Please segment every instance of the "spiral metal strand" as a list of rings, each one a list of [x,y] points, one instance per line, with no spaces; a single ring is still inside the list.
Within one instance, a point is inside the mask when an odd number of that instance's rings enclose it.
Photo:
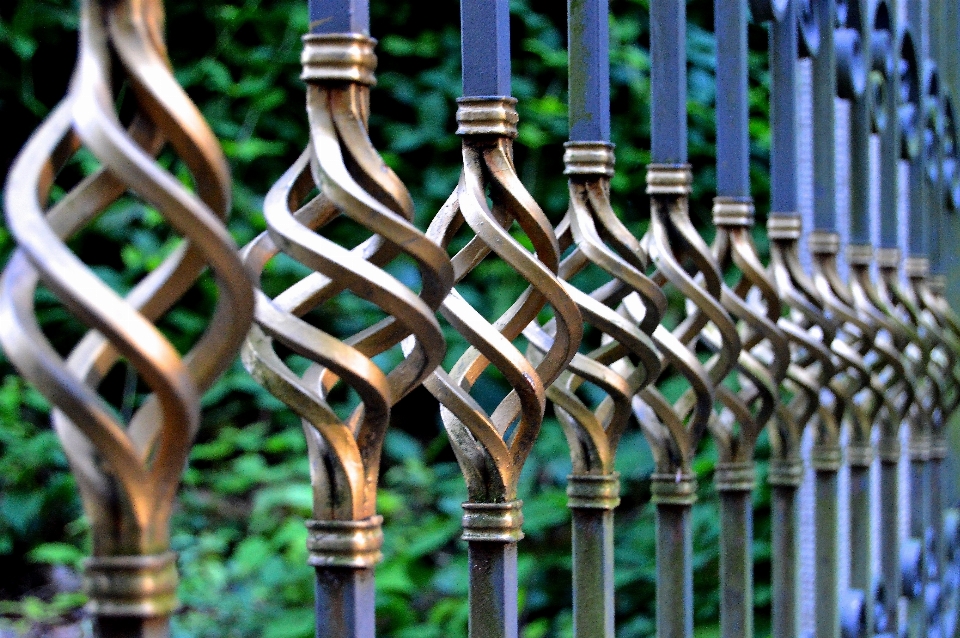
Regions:
[[[568,503],[573,515],[574,591],[574,630],[576,636],[596,636],[598,623],[604,627],[604,636],[613,636],[613,557],[604,538],[613,536],[613,510],[619,502],[619,477],[613,466],[616,448],[630,418],[632,397],[660,374],[661,362],[650,335],[659,323],[668,301],[658,286],[644,274],[639,242],[618,219],[609,202],[609,180],[613,173],[613,145],[600,142],[567,142],[564,159],[569,180],[570,205],[567,214],[556,229],[561,252],[573,248],[560,264],[558,274],[567,283],[592,263],[611,278],[588,294],[568,284],[568,290],[587,323],[600,333],[602,345],[587,353],[575,355],[568,368],[546,391],[569,443],[574,470],[568,478]],[[533,322],[524,332],[534,348],[543,354],[553,342],[554,321],[542,327]],[[633,295],[644,307],[643,320],[637,325],[616,310],[626,296]],[[593,410],[575,393],[587,381],[604,392],[604,398]]]
[[[707,429],[713,414],[713,402],[717,385],[735,366],[742,343],[734,324],[720,302],[725,286],[712,253],[690,222],[688,204],[691,175],[687,166],[649,165],[647,178],[647,191],[651,196],[651,226],[643,241],[645,251],[656,270],[652,279],[662,287],[673,285],[696,309],[671,332],[662,327],[654,331],[654,339],[666,363],[665,370],[676,370],[687,380],[690,386],[673,405],[654,386],[642,390],[634,400],[634,411],[652,448],[656,467],[655,483],[667,491],[662,496],[670,501],[673,491],[682,502],[693,496],[694,482],[689,466],[698,443]],[[700,364],[695,349],[700,332],[708,326],[717,331],[720,347],[706,364]],[[691,260],[702,280],[696,279],[685,270],[681,262]],[[634,305],[628,304],[627,308],[633,312]]]
[[[490,323],[454,289],[439,308],[442,316],[471,345],[448,370],[439,367],[423,384],[441,403],[441,417],[466,480],[469,499],[464,505],[463,538],[469,543],[471,568],[470,636],[516,636],[516,542],[522,538],[522,512],[516,491],[519,474],[542,424],[546,403],[546,388],[560,377],[577,352],[583,333],[583,319],[571,295],[572,288],[557,277],[560,264],[559,244],[549,221],[521,184],[513,164],[512,145],[518,119],[512,97],[459,99],[458,134],[462,136],[463,170],[457,188],[428,227],[427,236],[445,248],[465,224],[474,235],[452,258],[455,282],[460,282],[488,256],[502,259],[530,285],[505,313]],[[547,304],[555,311],[548,347],[531,362],[513,343]],[[469,393],[478,379],[491,365],[504,376],[511,389],[490,414]],[[537,255],[533,256],[509,233],[514,222],[527,235]]]
[[[751,497],[755,482],[754,449],[759,435],[771,419],[779,402],[779,387],[785,378],[790,358],[787,338],[776,324],[781,314],[780,302],[773,285],[759,260],[750,232],[753,221],[753,205],[749,198],[717,197],[714,206],[714,221],[717,233],[712,249],[720,268],[727,271],[733,264],[740,273],[740,280],[731,288],[724,289],[721,301],[725,309],[736,319],[743,344],[735,370],[729,378],[734,383],[717,385],[717,394],[724,408],[711,421],[710,429],[718,446],[718,461],[715,467],[714,482],[721,499],[721,580],[725,583],[721,617],[722,632],[726,636],[751,636],[753,632],[751,554],[743,539],[752,535]],[[704,341],[712,341],[716,333],[707,329],[703,335]]]
[[[547,391],[547,398],[554,403],[570,444],[574,475],[612,475],[616,447],[631,415],[631,400],[636,393],[655,379],[661,371],[661,361],[650,336],[666,308],[666,299],[659,287],[642,272],[641,249],[637,240],[618,219],[609,202],[609,179],[613,172],[612,146],[608,144],[568,142],[565,155],[566,173],[569,177],[570,204],[567,214],[556,229],[561,252],[574,247],[560,265],[558,274],[566,283],[590,264],[597,266],[612,279],[588,294],[567,283],[568,292],[577,304],[587,323],[602,333],[602,346],[588,353],[575,355],[568,367]],[[532,323],[524,333],[538,352],[545,352],[553,341],[555,322],[551,320],[544,328]],[[615,310],[627,295],[635,295],[644,308],[643,320],[637,326]],[[593,411],[576,395],[576,391],[586,381],[601,387],[607,396]]]
[[[645,387],[633,400],[634,413],[652,450],[655,466],[651,487],[653,500],[657,507],[658,542],[657,551],[658,576],[661,580],[657,603],[658,635],[685,636],[691,633],[692,600],[683,580],[689,578],[689,549],[690,509],[696,497],[696,481],[690,463],[698,445],[712,418],[716,387],[734,367],[741,349],[741,341],[735,325],[720,302],[726,288],[713,255],[690,221],[688,205],[692,173],[687,165],[650,164],[647,175],[647,192],[651,197],[651,226],[642,241],[647,257],[655,268],[652,279],[662,287],[672,286],[685,297],[693,310],[672,332],[661,324],[652,335],[666,365],[659,378],[665,379],[668,371],[685,379],[689,387],[673,404],[654,386]],[[703,329],[716,331],[712,345],[719,346],[705,364],[701,364],[697,354],[697,343]],[[628,297],[626,307],[638,321],[643,317]],[[696,276],[689,274],[682,264],[688,261],[693,264]]]
[[[229,178],[225,160],[202,116],[173,78],[163,41],[163,6],[158,0],[108,3],[86,0],[82,4],[78,63],[67,95],[33,135],[11,168],[5,194],[8,226],[19,244],[0,282],[0,340],[14,365],[54,404],[53,422],[76,477],[91,525],[93,556],[86,562],[86,590],[97,636],[167,636],[167,617],[176,608],[176,558],[169,549],[169,520],[180,475],[199,424],[199,397],[229,365],[249,326],[253,308],[252,287],[223,223],[229,207]],[[186,241],[123,297],[111,290],[63,243],[129,192],[156,209]],[[205,266],[212,269],[220,295],[206,331],[182,357],[154,325],[193,284]],[[41,281],[90,330],[63,360],[48,342],[34,318],[34,296]],[[98,392],[98,385],[121,359],[133,367],[152,392],[125,424]],[[93,154],[101,166],[54,203],[50,200],[57,174],[81,147]],[[132,93],[137,112],[126,128],[118,119],[111,76],[119,71]],[[167,145],[191,172],[197,191],[192,192],[153,159]]]
[[[301,417],[308,444],[315,519],[307,522],[309,563],[317,568],[317,636],[370,636],[373,628],[373,568],[380,558],[381,517],[376,514],[376,491],[381,448],[393,405],[416,387],[442,362],[446,345],[434,313],[453,285],[453,269],[444,251],[413,226],[413,205],[405,187],[383,162],[367,136],[369,92],[376,63],[373,39],[359,34],[305,35],[302,78],[307,81],[307,111],[311,136],[305,152],[269,191],[264,204],[267,230],[252,241],[242,252],[248,269],[260,274],[268,261],[282,252],[315,272],[271,299],[258,290],[255,323],[243,351],[244,363],[257,380]],[[388,317],[354,334],[338,337],[314,326],[303,317],[342,293],[349,293],[379,307]],[[370,238],[349,250],[319,233],[338,218],[348,218],[370,232]],[[401,254],[411,257],[419,268],[422,286],[419,296],[382,269]],[[341,382],[358,393],[360,402],[346,419],[341,419],[328,402],[329,394]],[[403,342],[407,357],[386,373],[371,359]],[[276,352],[278,343],[312,362],[303,375],[297,375]],[[321,192],[309,198],[315,186]]]

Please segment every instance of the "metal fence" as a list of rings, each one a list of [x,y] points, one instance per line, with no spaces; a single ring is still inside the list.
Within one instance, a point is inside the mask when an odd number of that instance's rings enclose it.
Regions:
[[[960,588],[960,520],[953,509],[947,424],[960,403],[960,320],[945,299],[949,218],[960,205],[960,173],[954,101],[960,98],[960,5],[939,0],[715,0],[717,170],[713,245],[706,244],[688,215],[686,6],[682,0],[650,1],[651,162],[645,175],[651,222],[644,237],[633,236],[610,206],[609,183],[615,172],[610,130],[608,0],[568,0],[570,138],[564,153],[570,209],[555,228],[519,181],[513,155],[518,118],[511,92],[508,0],[461,0],[463,92],[456,112],[464,166],[456,189],[425,229],[414,226],[411,197],[368,139],[369,94],[376,63],[366,0],[310,0],[311,32],[303,37],[302,68],[310,133],[302,154],[264,198],[265,231],[239,251],[224,228],[231,186],[219,144],[172,74],[164,43],[161,0],[82,0],[78,59],[68,94],[28,141],[9,172],[5,190],[6,223],[18,246],[0,281],[0,342],[17,369],[47,397],[90,522],[93,551],[84,568],[88,607],[97,637],[165,637],[176,600],[177,573],[169,542],[169,518],[200,413],[199,397],[239,353],[251,376],[302,418],[310,457],[314,514],[307,522],[309,561],[316,569],[317,637],[374,635],[374,573],[384,536],[375,506],[381,447],[393,405],[421,385],[434,395],[468,489],[461,525],[469,554],[469,634],[474,638],[518,636],[517,553],[523,537],[518,478],[550,403],[565,431],[573,464],[567,490],[572,518],[573,618],[576,637],[614,636],[614,517],[620,491],[614,460],[620,436],[633,420],[642,428],[656,462],[651,491],[656,514],[657,637],[693,636],[691,509],[699,490],[692,463],[702,437],[713,437],[720,455],[713,479],[720,505],[721,636],[753,636],[751,492],[756,488],[754,447],[766,427],[771,443],[773,627],[775,637],[955,636]],[[119,296],[70,251],[67,240],[128,192],[154,207],[185,241],[127,295]],[[765,266],[756,248],[750,178],[747,30],[750,19],[769,28],[771,161],[770,260]],[[202,338],[184,355],[167,342],[155,321],[180,300],[205,268],[219,285],[217,306]],[[507,263],[529,286],[504,315],[491,320],[455,288],[489,258]],[[330,335],[305,316],[342,293],[379,307],[388,318],[351,335]],[[57,353],[41,332],[33,307],[41,284],[90,330],[67,356]],[[131,364],[153,394],[127,420],[121,419],[98,394],[98,384],[121,361]],[[262,268],[281,252],[314,272],[272,298],[260,291]],[[82,148],[97,158],[98,168],[54,198],[58,172]],[[479,405],[473,386],[494,368],[512,388],[490,411]],[[370,239],[349,249],[322,231],[345,217],[370,232]],[[326,401],[339,384],[360,396],[356,411],[342,419]],[[188,188],[155,159],[166,145],[189,170],[196,188]],[[384,270],[396,258],[413,260],[421,279],[414,290]],[[459,333],[471,345],[452,366],[444,366],[445,330]],[[136,116],[122,125],[114,98],[120,79],[134,97]],[[604,272],[604,283],[591,291],[576,287],[576,275],[588,267]],[[277,346],[313,362],[302,375],[288,367]],[[667,323],[668,294],[686,298],[684,317]],[[399,347],[403,360],[387,370],[378,355]],[[685,389],[672,401],[662,387],[667,380]]]

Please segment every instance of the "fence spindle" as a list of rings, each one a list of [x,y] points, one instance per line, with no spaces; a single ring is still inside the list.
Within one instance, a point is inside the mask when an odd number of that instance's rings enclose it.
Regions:
[[[687,163],[685,17],[685,3],[679,0],[651,3],[651,22],[652,162],[647,171],[647,192],[651,197],[651,226],[644,240],[657,271],[654,279],[676,287],[697,308],[672,333],[660,332],[661,350],[690,386],[673,406],[655,388],[646,388],[634,400],[634,410],[653,451],[656,467],[651,486],[652,498],[656,508],[657,568],[657,635],[661,638],[691,638],[693,630],[691,507],[696,497],[696,482],[689,463],[712,416],[715,386],[733,369],[742,346],[734,324],[719,302],[725,288],[715,259],[691,223],[688,208],[692,176]],[[718,352],[702,367],[693,353],[701,330],[712,323]],[[688,258],[703,277],[697,281],[682,268],[680,260]]]
[[[307,112],[310,134],[305,150],[268,193],[263,204],[267,230],[244,247],[246,267],[260,277],[266,264],[281,251],[315,272],[271,299],[257,290],[256,322],[243,349],[243,362],[254,378],[301,417],[310,463],[314,519],[307,521],[309,562],[315,569],[316,637],[373,638],[375,631],[374,567],[381,558],[382,518],[375,511],[381,447],[393,405],[416,387],[440,364],[445,353],[444,339],[434,312],[452,287],[453,270],[445,253],[413,226],[413,206],[405,187],[383,162],[367,136],[370,88],[375,82],[375,41],[369,35],[369,14],[364,0],[309,0],[310,32],[303,37],[302,77],[307,83]],[[360,332],[340,338],[315,327],[302,317],[346,291],[379,307],[388,317]],[[320,230],[341,216],[351,219],[371,234],[351,251],[322,235]],[[423,285],[419,297],[381,268],[402,253],[414,259]],[[327,402],[328,394],[341,382],[354,389],[361,399],[347,419],[341,419]],[[403,340],[407,359],[384,373],[371,358],[396,347]],[[277,343],[308,359],[312,363],[301,376],[291,370],[275,349]],[[316,185],[320,194],[308,197]]]
[[[660,321],[667,302],[660,288],[642,273],[647,263],[638,240],[619,222],[609,202],[609,180],[613,174],[613,146],[610,141],[608,6],[606,0],[572,0],[568,3],[570,134],[564,157],[569,183],[570,207],[557,229],[561,252],[576,246],[560,264],[559,275],[568,281],[592,263],[613,278],[588,294],[568,285],[567,290],[580,309],[586,322],[604,334],[600,348],[574,357],[567,371],[546,391],[570,445],[573,472],[568,478],[568,503],[572,516],[573,592],[573,624],[575,637],[614,636],[613,511],[619,501],[619,477],[613,466],[616,447],[629,419],[632,396],[659,376],[662,365],[650,335]],[[524,333],[541,354],[549,348],[555,327],[552,321],[542,328],[533,322]],[[637,326],[615,309],[628,294],[643,306],[643,321]],[[606,396],[592,411],[575,393],[586,380],[602,390]]]
[[[200,396],[229,366],[250,323],[253,309],[252,286],[224,224],[230,205],[230,180],[225,158],[203,117],[175,80],[166,53],[163,34],[164,8],[158,0],[104,2],[85,0],[80,5],[80,39],[77,64],[66,96],[39,127],[16,159],[7,178],[4,203],[7,225],[18,244],[0,282],[0,341],[14,366],[53,403],[52,421],[73,470],[91,530],[92,554],[84,563],[84,587],[96,638],[164,638],[170,634],[169,619],[178,606],[176,556],[170,547],[170,519],[181,474],[200,423]],[[66,242],[120,200],[141,214],[151,206],[184,241],[125,295],[117,294],[70,250]],[[205,332],[182,356],[155,325],[187,292],[207,266],[217,282],[218,299]],[[40,282],[89,330],[63,359],[42,333],[33,309]],[[98,387],[114,366],[125,362],[150,390],[126,421],[101,395]],[[95,158],[99,167],[53,202],[57,175],[82,148]],[[167,145],[188,171],[193,186],[189,188],[154,159]],[[117,79],[128,87],[126,105],[134,107],[129,125],[120,123]]]
[[[717,394],[725,409],[710,422],[719,452],[714,478],[720,501],[720,609],[721,635],[725,638],[753,637],[752,491],[755,484],[753,452],[758,437],[774,413],[779,397],[779,386],[785,377],[790,357],[786,338],[776,325],[781,313],[780,300],[761,263],[751,236],[754,215],[749,176],[750,153],[747,51],[747,0],[715,1],[715,29],[718,45],[716,82],[724,88],[723,99],[717,99],[717,196],[714,201],[713,219],[717,232],[712,248],[721,270],[726,271],[735,265],[741,276],[731,289],[724,288],[721,300],[725,309],[737,319],[745,339],[732,380],[741,388],[737,393],[725,385],[718,385]],[[703,339],[719,350],[714,330],[704,330]],[[763,304],[747,300],[752,291],[761,299]],[[772,14],[778,8],[771,6],[768,11]]]
[[[521,184],[513,164],[512,140],[516,137],[518,118],[510,92],[509,16],[507,0],[461,0],[461,18],[464,97],[458,99],[458,133],[462,139],[463,170],[458,187],[432,221],[426,234],[445,248],[465,224],[473,234],[465,247],[453,257],[456,283],[493,252],[531,285],[503,315],[490,323],[454,290],[444,301],[439,312],[471,345],[448,372],[439,367],[423,385],[441,402],[441,416],[467,483],[468,501],[463,504],[463,539],[467,541],[469,564],[469,633],[472,638],[515,638],[518,633],[517,543],[522,537],[522,504],[516,493],[519,475],[543,421],[547,387],[559,377],[576,353],[582,338],[583,320],[564,283],[557,278],[560,256],[558,241],[546,217]],[[512,343],[547,303],[554,311],[553,333],[550,345],[532,363]],[[489,416],[469,393],[478,377],[492,364],[513,388]],[[508,232],[515,222],[533,243],[535,257]]]
[[[832,414],[819,404],[836,368],[827,346],[832,341],[835,328],[822,312],[819,296],[799,261],[798,246],[802,226],[799,211],[797,172],[798,155],[797,122],[797,66],[801,42],[807,55],[821,49],[819,21],[809,7],[796,0],[791,2],[784,20],[772,24],[770,53],[772,81],[771,209],[767,229],[771,244],[770,272],[781,301],[792,312],[777,323],[791,342],[791,360],[785,385],[794,396],[789,404],[781,403],[775,428],[771,430],[772,453],[770,479],[773,489],[773,509],[776,514],[773,529],[773,635],[797,637],[799,612],[798,585],[799,559],[797,535],[800,527],[797,494],[803,475],[800,445],[804,430],[819,412],[821,418],[831,418]]]
[[[870,158],[871,133],[883,135],[889,123],[884,113],[894,65],[889,9],[885,2],[879,2],[869,15],[861,2],[851,5],[850,22],[859,26],[862,47],[869,55],[867,91],[851,97],[850,155],[852,163],[850,181],[850,240],[847,257],[850,272],[849,283],[856,308],[879,330],[873,340],[873,349],[877,356],[871,372],[879,385],[878,399],[870,415],[870,422],[879,425],[878,455],[882,475],[886,466],[899,460],[899,437],[900,425],[914,399],[914,385],[897,348],[898,326],[886,313],[884,304],[878,295],[870,270],[874,253],[870,232],[871,178],[877,173],[868,161],[855,161],[854,158]],[[872,486],[870,464],[872,450],[861,448],[870,455],[849,456],[851,492],[850,518],[851,578],[852,597],[862,596],[866,612],[858,635],[871,635],[875,632],[888,630],[885,614],[877,615],[874,610],[879,593],[875,587],[872,575],[873,558],[870,554],[871,542],[863,542],[878,532],[872,530],[870,512]],[[870,445],[870,431],[861,432],[859,443]],[[879,495],[878,503],[886,503]]]

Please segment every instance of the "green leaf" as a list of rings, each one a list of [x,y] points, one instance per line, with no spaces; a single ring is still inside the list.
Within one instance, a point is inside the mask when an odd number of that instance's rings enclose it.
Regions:
[[[29,560],[39,563],[78,566],[82,561],[84,557],[84,553],[78,548],[70,544],[58,542],[40,544],[28,553]]]

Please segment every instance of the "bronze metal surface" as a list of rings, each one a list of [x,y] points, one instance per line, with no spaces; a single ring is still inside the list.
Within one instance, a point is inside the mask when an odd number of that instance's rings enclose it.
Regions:
[[[642,247],[614,213],[609,200],[609,180],[613,173],[613,146],[597,142],[567,142],[564,159],[569,180],[570,206],[557,229],[560,251],[569,253],[560,264],[558,274],[566,283],[591,264],[605,272],[609,280],[592,291],[582,291],[568,283],[568,291],[582,313],[587,326],[599,332],[600,346],[589,352],[576,354],[565,372],[546,390],[567,438],[573,464],[567,490],[573,523],[574,634],[578,637],[614,636],[613,510],[619,502],[619,477],[613,466],[617,446],[630,417],[632,397],[661,373],[661,362],[650,335],[659,323],[668,302],[659,287],[643,273]],[[552,344],[555,321],[542,326],[533,322],[524,332],[534,349],[543,354]],[[617,310],[625,297],[632,295],[644,306],[643,320],[636,324]],[[587,405],[575,392],[587,381],[603,391],[605,398],[595,406]]]
[[[575,356],[583,335],[583,318],[570,294],[573,289],[559,278],[560,250],[552,225],[521,184],[514,167],[512,145],[518,119],[513,97],[460,98],[457,116],[462,143],[463,171],[456,189],[432,221],[426,235],[445,249],[461,230],[473,233],[452,259],[455,283],[464,280],[485,258],[501,259],[530,285],[501,316],[489,321],[454,289],[439,307],[442,317],[461,334],[470,346],[449,369],[438,368],[423,384],[441,403],[441,417],[465,478],[469,499],[463,505],[463,539],[468,542],[470,570],[470,610],[469,631],[472,638],[508,637],[517,635],[517,543],[522,537],[522,504],[517,498],[517,480],[541,426],[546,405],[546,392]],[[511,388],[490,414],[470,394],[479,377],[491,366],[501,373]],[[514,342],[548,304],[555,315],[543,349],[528,359]],[[533,256],[511,233],[518,226],[533,245]]]
[[[441,363],[447,347],[434,313],[453,285],[453,268],[445,252],[413,226],[413,204],[405,187],[383,162],[367,136],[369,93],[376,61],[373,39],[360,34],[305,35],[302,76],[307,82],[307,112],[311,134],[306,150],[268,193],[264,203],[267,229],[242,251],[247,268],[259,276],[267,262],[282,252],[315,271],[272,299],[257,290],[256,319],[243,351],[243,362],[259,383],[301,416],[310,459],[314,520],[307,521],[309,563],[317,568],[317,635],[369,636],[373,629],[373,568],[381,556],[381,518],[375,511],[381,448],[393,405],[416,387]],[[343,293],[350,293],[380,308],[387,317],[351,335],[333,335],[307,322],[305,314],[331,307],[327,303]],[[348,218],[370,233],[366,240],[349,250],[320,233],[339,218]],[[412,258],[419,270],[422,286],[419,296],[383,269],[401,254]],[[360,400],[347,418],[340,418],[328,402],[329,394],[341,383],[355,390]],[[277,353],[277,342],[312,362],[302,375],[297,375]],[[403,340],[406,357],[386,372],[372,358],[397,347]]]
[[[176,560],[169,547],[169,523],[179,479],[199,423],[199,397],[230,364],[249,326],[253,308],[252,286],[224,224],[230,202],[228,169],[218,144],[201,115],[173,78],[163,39],[163,5],[157,0],[109,2],[86,0],[81,5],[79,60],[67,95],[29,140],[9,173],[4,200],[8,227],[19,245],[0,282],[0,339],[12,363],[54,404],[53,422],[76,478],[91,527],[92,556],[86,563],[86,590],[97,636],[167,636],[167,618],[176,606]],[[124,296],[111,289],[68,249],[64,242],[128,194],[155,208],[185,241]],[[173,307],[207,266],[218,284],[219,297],[205,332],[186,354],[179,353],[153,324]],[[41,281],[89,330],[64,360],[41,333],[34,314],[35,293]],[[125,360],[152,391],[126,423],[98,393],[98,386],[111,369]],[[81,148],[91,152],[101,166],[54,202],[51,196],[58,173]],[[190,169],[192,189],[161,167],[153,158],[166,146]],[[137,110],[128,127],[120,122],[114,99],[121,87],[113,85],[114,72],[123,79]]]
[[[633,400],[634,413],[652,450],[655,466],[651,481],[651,496],[656,508],[657,534],[657,635],[666,638],[690,637],[693,630],[691,508],[696,499],[696,480],[691,464],[699,442],[714,415],[713,406],[717,386],[736,365],[741,343],[736,327],[721,303],[725,288],[718,266],[710,250],[691,223],[688,210],[691,179],[690,167],[686,165],[650,164],[647,173],[647,192],[651,198],[651,226],[641,243],[655,270],[652,279],[661,286],[677,290],[687,301],[687,316],[671,331],[661,324],[652,335],[666,365],[659,379],[666,380],[671,375],[678,375],[685,380],[688,388],[672,404],[656,386],[645,387]],[[626,309],[640,322],[643,310],[627,298]],[[716,347],[703,364],[698,357],[698,347]],[[712,341],[699,345],[703,329],[716,331]],[[692,263],[694,276],[684,266]]]
[[[732,288],[725,288],[721,300],[724,307],[736,319],[743,344],[730,384],[717,385],[717,395],[725,408],[711,422],[711,431],[718,445],[718,461],[715,467],[714,484],[720,495],[721,632],[724,637],[753,637],[752,516],[752,492],[755,486],[754,450],[758,437],[773,415],[780,400],[779,387],[785,377],[790,358],[787,338],[776,325],[781,313],[780,301],[772,283],[760,262],[751,234],[754,217],[753,202],[747,198],[718,197],[714,201],[713,215],[717,233],[712,249],[721,270],[729,270],[733,264],[741,275]],[[714,331],[705,330],[702,337],[709,342],[715,335]],[[740,388],[736,393],[730,386]]]

